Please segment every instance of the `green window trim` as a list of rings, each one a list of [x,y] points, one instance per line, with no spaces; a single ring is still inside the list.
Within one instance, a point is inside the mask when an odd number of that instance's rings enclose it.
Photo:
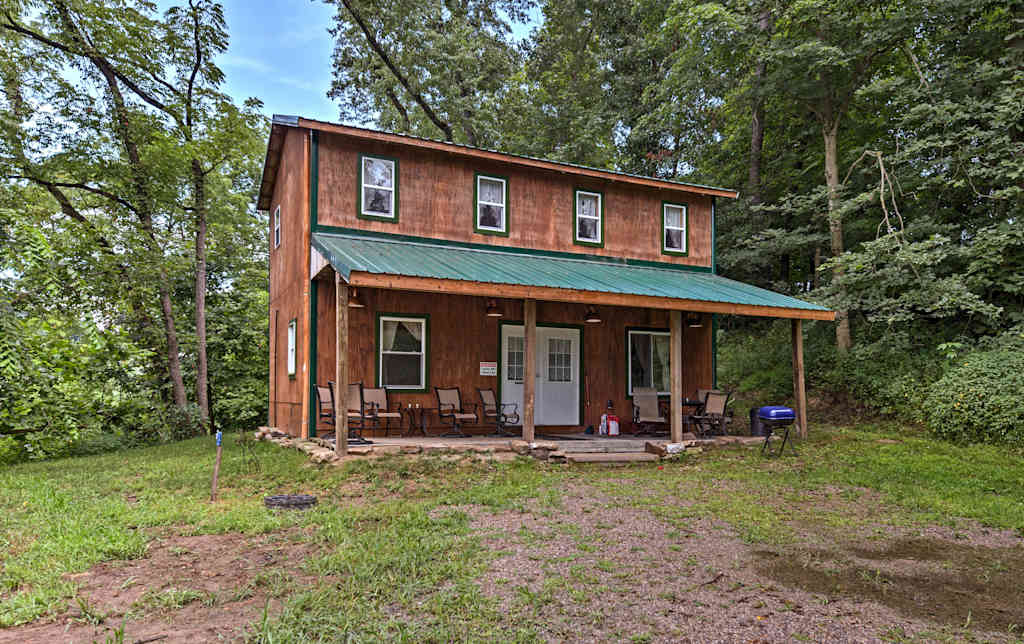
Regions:
[[[288,323],[286,335],[286,369],[289,379],[293,381],[296,377],[298,359],[297,350],[298,331],[297,324],[297,318],[292,318]]]
[[[625,340],[625,388],[626,398],[631,400],[633,397],[632,374],[632,350],[631,335],[636,334],[642,334],[656,336],[666,336],[670,338],[671,332],[669,328],[646,327],[626,327]],[[662,396],[670,395],[670,392],[665,392],[659,391],[657,395]]]
[[[689,244],[689,212],[687,203],[681,203],[662,201],[662,224],[660,232],[660,244],[662,255],[679,256],[684,257],[688,256]],[[666,244],[666,234],[668,230],[666,212],[669,207],[681,208],[683,212],[683,225],[681,229],[683,233],[682,237],[683,249],[678,249],[668,248]],[[681,230],[677,227],[673,227],[673,230]]]
[[[573,225],[572,235],[573,243],[577,245],[602,248],[604,247],[604,191],[592,190],[578,187],[573,189],[573,219],[572,217]],[[585,239],[580,239],[578,235],[579,227],[579,197],[580,193],[590,195],[596,195],[598,198],[598,240],[596,241]]]
[[[397,223],[399,219],[399,162],[397,158],[378,155],[358,154],[357,178],[356,213],[359,219]],[[392,163],[392,215],[388,216],[371,212],[367,213],[364,209],[364,179],[365,159],[385,161]]]
[[[375,382],[377,387],[384,387],[391,391],[406,393],[426,393],[430,391],[430,314],[418,314],[387,312],[377,312],[375,322]],[[391,386],[382,384],[382,341],[381,337],[382,323],[387,319],[414,320],[423,322],[422,356],[421,375],[422,387],[407,387]]]
[[[509,222],[510,209],[509,206],[509,178],[505,176],[493,174],[486,174],[478,172],[474,174],[473,193],[473,200],[474,208],[473,212],[474,232],[481,234],[509,237]],[[504,187],[504,204],[502,204],[504,209],[503,226],[501,229],[480,226],[480,216],[479,185],[481,179],[487,179],[495,181],[501,181]]]

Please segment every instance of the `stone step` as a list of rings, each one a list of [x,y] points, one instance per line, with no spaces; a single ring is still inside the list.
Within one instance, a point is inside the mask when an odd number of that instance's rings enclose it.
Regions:
[[[566,453],[566,458],[568,462],[575,463],[607,463],[611,464],[618,463],[641,462],[655,462],[660,460],[658,456],[645,452],[584,452],[582,453]]]
[[[615,439],[617,440],[569,441],[559,441],[559,448],[566,453],[620,453],[641,452],[645,451],[645,441],[641,440],[627,440]]]

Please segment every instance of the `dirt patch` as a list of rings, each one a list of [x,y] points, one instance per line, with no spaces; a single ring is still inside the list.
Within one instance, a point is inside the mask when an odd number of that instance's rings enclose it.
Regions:
[[[764,547],[745,544],[731,527],[709,517],[667,521],[581,485],[570,487],[559,509],[533,504],[524,512],[489,513],[483,508],[458,508],[471,516],[473,529],[496,556],[480,583],[484,594],[495,598],[510,621],[535,623],[542,637],[550,641],[740,642],[811,641],[869,642],[911,636],[963,635],[965,631],[993,642],[1013,638],[1009,624],[1024,624],[1024,590],[1012,587],[1014,573],[1024,569],[1021,540],[1002,532],[955,533],[937,527],[924,532],[892,528],[884,538],[857,536],[844,543],[822,538],[815,547],[802,538],[800,545]]]
[[[278,607],[278,598],[295,586],[310,582],[312,578],[302,572],[302,563],[311,553],[311,546],[285,532],[253,537],[237,534],[188,536],[166,535],[155,538],[150,544],[146,556],[138,560],[107,562],[98,565],[86,572],[66,577],[79,585],[77,597],[66,612],[49,621],[0,630],[0,643],[105,641],[125,622],[125,643],[157,638],[159,642],[237,641],[243,638],[247,625],[258,618],[268,603],[272,611]]]
[[[1020,585],[1019,572],[1024,569],[1024,548],[1019,546],[993,547],[933,537],[899,537],[874,548],[855,545],[839,551],[805,551],[786,554],[761,553],[762,563],[756,568],[772,579],[813,593],[882,603],[906,615],[943,624],[972,624],[981,630],[1008,633],[1013,625],[1024,625],[1024,586]]]

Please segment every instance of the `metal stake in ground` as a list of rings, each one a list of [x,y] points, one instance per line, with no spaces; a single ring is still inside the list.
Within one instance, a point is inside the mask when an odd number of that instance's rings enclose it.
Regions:
[[[218,430],[216,433],[216,455],[211,488],[211,502],[215,502],[217,499],[217,492],[219,472],[221,462],[222,450],[222,431]]]

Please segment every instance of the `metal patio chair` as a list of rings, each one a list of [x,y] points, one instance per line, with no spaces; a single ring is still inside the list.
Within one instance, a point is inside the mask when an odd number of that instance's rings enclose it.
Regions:
[[[668,421],[659,408],[658,392],[654,388],[638,387],[633,389],[633,422],[636,429],[635,435],[653,435],[657,433],[664,433],[668,431]],[[655,432],[653,428],[661,426],[660,432]]]
[[[400,431],[402,415],[398,403],[393,409],[389,402],[389,394],[386,388],[379,387],[377,388],[363,388],[363,405],[367,408],[368,418],[373,424],[375,430],[380,429],[382,420],[384,425],[384,434],[387,438],[392,420],[397,420]]]
[[[348,384],[347,393],[347,410],[349,430],[348,436],[350,444],[370,444],[373,442],[363,437],[363,432],[367,425],[368,413],[369,409],[363,400],[363,386],[361,382]],[[330,382],[331,388],[335,389],[334,383]]]
[[[704,437],[711,435],[727,435],[727,425],[732,421],[726,410],[732,394],[711,390],[706,394],[704,407],[698,413],[690,416],[689,421],[696,426],[698,435]]]
[[[479,424],[479,418],[475,411],[469,413],[463,405],[459,388],[444,388],[434,387],[438,405],[438,416],[441,422],[450,425],[451,431],[441,435],[443,437],[467,437],[470,436],[461,430],[465,423]],[[470,404],[467,408],[474,409],[475,405]]]
[[[482,422],[495,424],[494,436],[511,436],[516,435],[504,429],[509,425],[517,425],[520,421],[517,403],[498,403],[494,390],[477,388],[481,403],[480,408],[482,416]]]

